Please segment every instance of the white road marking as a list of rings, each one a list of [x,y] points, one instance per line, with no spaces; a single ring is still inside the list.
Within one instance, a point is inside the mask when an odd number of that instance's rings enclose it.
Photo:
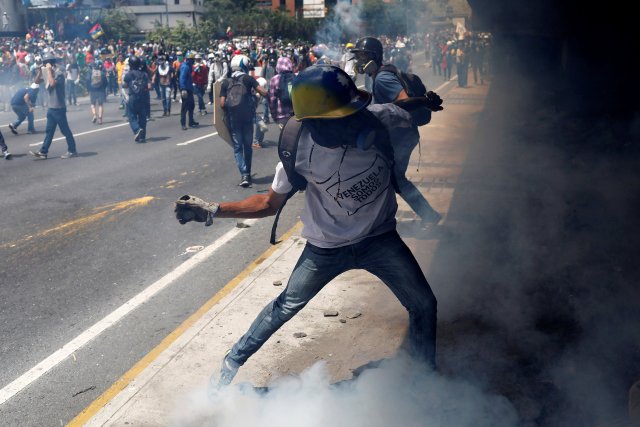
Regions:
[[[103,131],[129,125],[129,122],[125,122],[120,124],[106,127],[103,127],[89,131],[83,132],[77,134],[73,134],[74,138],[80,136]],[[51,141],[57,141],[65,139],[64,135],[61,137],[55,138]],[[38,146],[43,144],[43,142],[41,142],[37,143],[29,144],[29,146]]]
[[[215,133],[208,134],[191,140],[184,142],[175,144],[178,146],[185,146],[198,141],[209,137],[214,136],[218,134],[218,132],[213,132]]]
[[[50,370],[70,356],[110,327],[116,324],[126,316],[166,288],[183,275],[213,255],[216,251],[242,232],[244,228],[234,227],[214,242],[190,258],[175,269],[164,276],[89,328],[12,382],[0,390],[0,406],[41,377]],[[250,226],[259,220],[257,219],[248,219],[243,222]]]

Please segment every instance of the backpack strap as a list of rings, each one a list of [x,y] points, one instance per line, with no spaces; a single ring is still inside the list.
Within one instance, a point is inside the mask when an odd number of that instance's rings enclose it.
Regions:
[[[289,199],[298,192],[305,189],[307,182],[305,178],[295,171],[295,163],[296,159],[298,142],[303,129],[302,122],[294,119],[294,118],[288,119],[281,132],[278,144],[278,154],[288,179],[292,186],[292,190],[290,190],[282,204],[277,211],[275,217],[271,232],[270,241],[272,245],[276,245],[276,232],[278,220],[282,210]]]

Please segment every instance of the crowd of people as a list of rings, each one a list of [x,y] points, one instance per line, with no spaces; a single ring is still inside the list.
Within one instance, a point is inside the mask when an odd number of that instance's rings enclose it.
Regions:
[[[281,90],[283,86],[290,86],[293,76],[314,64],[330,64],[340,66],[355,82],[361,80],[368,92],[373,90],[373,81],[366,72],[358,73],[355,69],[354,43],[313,44],[299,41],[288,42],[266,38],[250,38],[212,41],[208,47],[199,49],[170,45],[161,40],[135,43],[111,40],[76,39],[69,41],[57,41],[54,30],[44,24],[30,29],[25,38],[5,39],[0,47],[0,109],[16,112],[16,120],[8,128],[15,135],[24,119],[28,122],[27,132],[34,133],[33,108],[59,108],[77,104],[79,96],[89,95],[91,106],[89,120],[98,125],[102,125],[104,104],[110,96],[117,102],[130,123],[136,143],[146,142],[146,123],[151,117],[150,99],[155,96],[163,106],[163,117],[170,116],[178,103],[180,111],[180,127],[184,130],[200,126],[194,114],[202,116],[209,114],[214,102],[214,83],[231,77],[235,73],[245,73],[254,79],[246,90],[255,94],[252,109],[262,105],[261,114],[228,125],[237,140],[235,154],[242,177],[241,185],[250,186],[251,150],[262,147],[267,126],[272,121],[282,126],[293,113],[288,91]],[[382,45],[384,62],[393,64],[402,72],[412,72],[413,55],[422,45],[435,73],[450,79],[453,65],[458,66],[459,86],[466,86],[467,70],[471,66],[476,82],[483,82],[483,66],[488,39],[481,35],[468,35],[463,39],[451,30],[410,37],[378,37]],[[55,96],[64,100],[53,100],[46,73],[46,62],[52,64],[61,86],[56,89]],[[52,131],[49,124],[46,139],[52,137]],[[8,150],[3,147],[5,158],[10,158]],[[70,154],[75,147],[69,144]]]

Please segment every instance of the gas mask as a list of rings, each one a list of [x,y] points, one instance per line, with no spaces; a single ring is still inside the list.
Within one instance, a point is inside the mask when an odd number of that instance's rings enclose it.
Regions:
[[[367,56],[356,55],[356,63],[354,67],[357,73],[361,74],[365,74],[372,75],[376,73],[378,69],[378,64],[374,60]]]

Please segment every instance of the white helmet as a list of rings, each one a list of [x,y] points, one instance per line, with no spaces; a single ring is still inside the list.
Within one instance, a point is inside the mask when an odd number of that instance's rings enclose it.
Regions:
[[[250,63],[250,59],[245,55],[237,55],[232,58],[230,65],[232,70],[233,71],[237,71],[248,72]]]

